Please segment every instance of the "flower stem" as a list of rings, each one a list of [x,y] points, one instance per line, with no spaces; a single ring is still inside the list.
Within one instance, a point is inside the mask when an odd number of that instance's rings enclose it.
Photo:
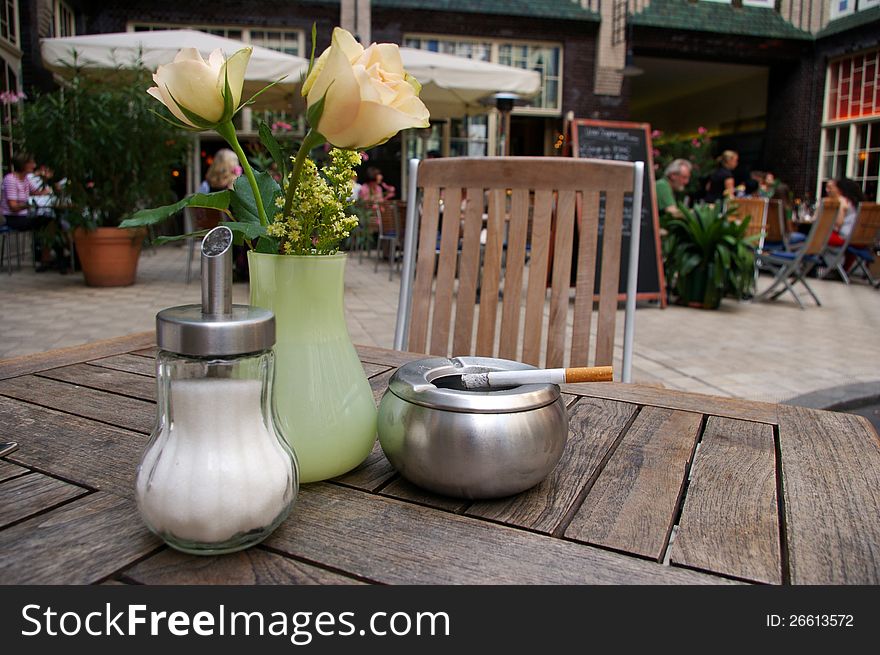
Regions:
[[[231,121],[226,122],[218,124],[215,129],[229,144],[238,157],[243,171],[251,187],[258,213],[261,225],[265,227],[269,224],[255,176],[246,156],[237,139],[235,129]]]
[[[306,135],[297,153],[293,168],[291,172],[284,203],[283,212],[283,216],[289,216],[292,209],[293,200],[296,189],[299,183],[300,174],[306,159],[310,151],[314,148],[325,143],[326,139],[319,133],[311,128]]]

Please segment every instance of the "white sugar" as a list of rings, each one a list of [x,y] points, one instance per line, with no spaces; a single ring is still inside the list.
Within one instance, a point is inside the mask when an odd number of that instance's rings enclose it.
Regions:
[[[172,381],[170,399],[172,420],[144,458],[137,484],[144,518],[158,533],[167,533],[184,540],[207,543],[222,543],[237,534],[267,526],[282,512],[291,498],[292,461],[263,421],[260,398],[261,384],[258,380],[200,379]]]

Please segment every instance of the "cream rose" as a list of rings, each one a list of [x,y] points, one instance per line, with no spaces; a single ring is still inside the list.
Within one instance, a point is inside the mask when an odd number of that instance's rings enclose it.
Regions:
[[[252,52],[252,48],[245,48],[236,52],[227,60],[220,49],[213,51],[206,62],[196,48],[185,48],[178,53],[172,63],[159,66],[152,79],[158,86],[147,89],[149,93],[165,105],[183,124],[200,129],[230,120],[234,112],[239,108],[245,72]],[[231,113],[224,100],[225,85],[227,76],[231,93]],[[208,125],[196,125],[179,107],[184,108],[204,121]]]
[[[318,124],[310,126],[318,132],[331,144],[339,148],[363,149],[383,143],[403,129],[429,127],[429,112],[418,96],[420,84],[405,72],[397,44],[374,44],[365,49],[345,30],[338,28],[333,30],[331,46],[321,54],[304,83],[302,93],[310,109],[324,97],[325,101]]]

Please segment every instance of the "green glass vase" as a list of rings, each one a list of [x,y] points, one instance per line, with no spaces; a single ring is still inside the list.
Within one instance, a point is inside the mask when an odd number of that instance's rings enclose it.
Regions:
[[[345,254],[313,256],[275,255],[249,252],[250,304],[274,311],[276,318],[276,356],[274,389],[278,416],[282,429],[298,458],[301,483],[313,482],[338,476],[358,466],[369,454],[375,442],[377,412],[370,385],[348,333],[343,309]]]

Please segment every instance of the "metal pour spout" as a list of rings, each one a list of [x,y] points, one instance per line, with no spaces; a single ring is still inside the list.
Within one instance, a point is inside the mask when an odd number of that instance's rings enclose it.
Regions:
[[[206,316],[228,316],[232,314],[232,249],[233,235],[231,230],[224,226],[218,226],[210,231],[203,239],[201,247],[201,267],[202,313]]]

